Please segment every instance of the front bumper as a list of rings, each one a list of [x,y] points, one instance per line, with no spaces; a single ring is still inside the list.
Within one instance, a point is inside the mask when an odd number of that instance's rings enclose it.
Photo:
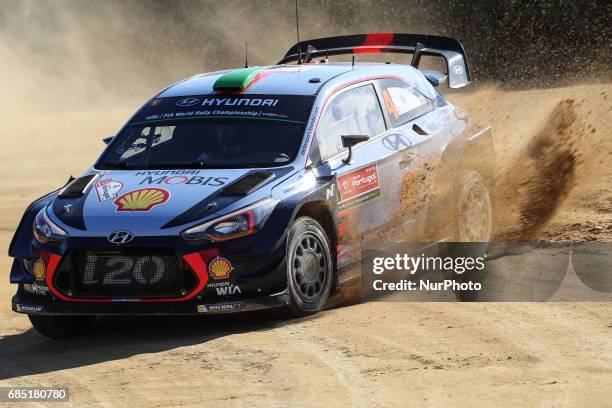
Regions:
[[[12,310],[18,313],[42,315],[184,315],[232,313],[265,309],[285,306],[289,304],[290,297],[287,290],[279,293],[263,296],[232,301],[208,302],[196,298],[188,301],[178,302],[160,302],[146,303],[134,301],[113,301],[90,303],[92,302],[67,302],[55,300],[39,296],[32,296],[20,290],[12,299]]]

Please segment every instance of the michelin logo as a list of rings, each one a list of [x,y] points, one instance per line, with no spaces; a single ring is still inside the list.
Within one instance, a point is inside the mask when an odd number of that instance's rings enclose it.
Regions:
[[[42,305],[25,305],[17,304],[16,307],[17,312],[26,313],[38,313],[43,311],[43,309]]]
[[[197,305],[197,309],[198,313],[216,313],[233,312],[243,310],[246,308],[246,304],[242,302],[233,302],[235,303],[213,304],[207,305],[201,304],[203,305]]]

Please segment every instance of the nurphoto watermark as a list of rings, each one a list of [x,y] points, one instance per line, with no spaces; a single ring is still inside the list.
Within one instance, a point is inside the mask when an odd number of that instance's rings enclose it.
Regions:
[[[540,243],[494,242],[490,243],[456,243],[392,244],[362,250],[361,275],[361,291],[363,300],[455,301],[612,301],[612,243]]]

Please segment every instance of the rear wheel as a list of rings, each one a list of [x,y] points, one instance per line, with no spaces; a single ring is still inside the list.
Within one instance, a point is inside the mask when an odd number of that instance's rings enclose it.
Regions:
[[[471,170],[465,172],[461,180],[460,189],[458,196],[453,243],[449,243],[449,252],[451,256],[458,258],[469,257],[474,258],[483,256],[488,248],[493,229],[493,200],[486,182],[480,173]],[[452,273],[452,278],[459,283],[472,281],[482,284],[486,277],[486,269],[478,271],[474,270],[460,274]],[[475,290],[458,290],[454,293],[460,301],[476,301],[480,293]]]
[[[459,195],[459,203],[456,234],[456,241],[461,242],[488,242],[491,238],[493,226],[492,202],[489,190],[483,177],[477,171],[468,171],[463,178],[462,188]]]
[[[72,337],[79,335],[91,328],[95,320],[95,316],[85,315],[54,316],[52,315],[28,315],[29,318],[32,324],[37,331],[44,336],[55,339],[61,338]]]
[[[287,252],[287,275],[288,285],[291,301],[288,310],[292,316],[304,316],[318,312],[325,306],[331,292],[333,271],[333,260],[331,253],[329,240],[322,226],[316,221],[309,217],[300,217],[293,223],[288,237]]]

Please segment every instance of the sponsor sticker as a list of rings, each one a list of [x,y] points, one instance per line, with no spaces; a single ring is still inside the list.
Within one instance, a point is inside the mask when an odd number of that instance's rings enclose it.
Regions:
[[[140,185],[144,184],[149,185],[153,184],[162,185],[174,185],[178,184],[193,185],[200,185],[217,187],[222,186],[227,183],[228,177],[199,176],[195,175],[194,176],[182,175],[165,175],[163,176],[148,176],[139,182]]]
[[[337,180],[338,188],[340,195],[340,201],[338,204],[338,210],[343,210],[352,206],[360,204],[380,196],[380,184],[378,171],[376,163],[355,170],[343,175],[339,176]]]
[[[301,149],[301,154],[306,154],[308,149],[310,148],[315,126],[318,122],[317,118],[318,118],[319,107],[317,105],[313,110],[311,116],[311,120],[307,130],[302,150]]]
[[[211,277],[216,280],[228,279],[232,270],[233,270],[233,266],[231,262],[227,259],[223,257],[214,257],[209,264],[208,269]]]
[[[158,99],[152,101],[133,118],[132,124],[153,121],[175,119],[206,119],[218,117],[244,119],[254,118],[268,120],[278,120],[289,121],[304,124],[311,110],[314,97],[310,96],[276,95],[269,95],[262,97],[255,95],[224,95],[209,94],[205,95],[197,95],[186,97],[177,97]]]
[[[199,103],[199,99],[197,98],[189,97],[180,100],[176,102],[176,106],[184,107],[188,107],[193,106]]]
[[[332,184],[331,186],[327,188],[326,193],[326,200],[329,200],[335,197],[335,185]]]
[[[38,259],[34,262],[33,269],[33,274],[37,281],[43,281],[45,280],[46,272],[46,267],[45,263],[42,259]]]
[[[278,104],[279,100],[275,98],[268,98],[264,99],[260,98],[204,98],[200,106],[268,106],[273,107]]]
[[[118,181],[111,179],[106,179],[95,183],[95,188],[97,195],[99,201],[102,202],[117,198],[120,192],[124,186],[124,184]]]
[[[114,203],[117,207],[116,211],[123,212],[146,212],[150,210],[155,206],[166,202],[169,198],[170,194],[167,190],[159,188],[146,188],[128,192],[117,198]]]
[[[216,304],[202,305],[197,305],[197,309],[198,313],[209,313],[230,312],[234,312],[242,310],[246,308],[246,304],[242,302],[233,302],[231,303]]]
[[[40,295],[46,295],[49,293],[49,289],[47,286],[36,284],[38,283],[33,283],[32,285],[32,289],[33,293]]]
[[[24,305],[18,304],[17,303],[16,308],[18,312],[29,313],[33,313],[42,312],[43,310],[43,306],[41,305]]]
[[[136,176],[152,176],[173,175],[196,175],[200,173],[200,170],[144,170],[136,172]]]
[[[215,288],[216,292],[218,296],[224,296],[231,295],[242,294],[242,291],[238,285],[234,285],[227,281],[225,282],[214,282],[207,285],[208,288]]]

